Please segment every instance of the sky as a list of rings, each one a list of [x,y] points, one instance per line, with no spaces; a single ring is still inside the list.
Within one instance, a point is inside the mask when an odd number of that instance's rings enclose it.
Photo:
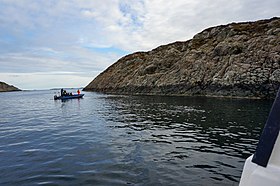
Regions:
[[[252,21],[280,16],[280,0],[274,0],[147,0],[0,0],[0,80],[24,90],[78,87],[84,87],[93,80],[96,76],[125,55],[139,51],[147,51],[162,45],[178,41],[185,41],[190,39],[196,34],[209,27],[236,22]]]

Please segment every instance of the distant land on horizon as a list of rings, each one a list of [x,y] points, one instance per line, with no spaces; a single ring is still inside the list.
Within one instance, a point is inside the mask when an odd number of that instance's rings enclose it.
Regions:
[[[67,90],[76,90],[76,92],[79,88],[79,90],[83,90],[84,87],[72,88],[74,87],[70,88],[65,88],[61,87],[63,88],[52,88],[48,90],[52,90],[59,91],[62,89]]]
[[[232,23],[209,28],[197,34],[191,39],[187,41],[179,41],[169,44],[160,46],[148,52],[138,52],[124,56],[101,73],[82,90],[108,93],[123,94],[158,95],[186,95],[209,96],[260,98],[270,99],[275,97],[277,91],[280,85],[280,17],[274,17],[274,18],[252,22]]]
[[[10,85],[4,82],[0,81],[0,92],[4,92],[17,91],[22,91],[20,89],[12,85]]]

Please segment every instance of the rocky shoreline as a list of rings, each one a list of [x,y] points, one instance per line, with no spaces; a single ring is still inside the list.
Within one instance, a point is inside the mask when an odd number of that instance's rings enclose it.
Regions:
[[[209,28],[197,34],[191,40],[164,45],[147,52],[137,52],[126,56],[120,59],[100,74],[90,83],[83,89],[86,91],[92,91],[119,94],[186,95],[209,96],[241,97],[258,98],[274,98],[280,85],[280,18],[273,18],[268,20],[262,20],[254,22],[236,23]]]
[[[0,92],[4,92],[17,91],[22,91],[16,87],[12,86],[14,85],[9,85],[5,83],[0,81]]]

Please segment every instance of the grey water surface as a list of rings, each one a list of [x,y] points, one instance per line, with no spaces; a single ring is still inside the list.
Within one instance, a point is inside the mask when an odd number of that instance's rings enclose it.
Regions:
[[[260,134],[269,113],[273,101],[261,100],[231,99],[194,97],[136,96],[109,95],[90,92],[85,92],[84,98],[65,101],[53,100],[53,90],[45,91],[29,91],[0,93],[0,185],[159,185],[238,185],[245,159],[254,153]]]

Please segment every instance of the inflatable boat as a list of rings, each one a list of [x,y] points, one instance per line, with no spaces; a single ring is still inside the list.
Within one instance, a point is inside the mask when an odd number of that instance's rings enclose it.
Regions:
[[[76,99],[81,98],[85,95],[83,94],[72,94],[74,95],[70,95],[56,96],[55,94],[54,99],[55,100],[61,100],[72,99]]]

